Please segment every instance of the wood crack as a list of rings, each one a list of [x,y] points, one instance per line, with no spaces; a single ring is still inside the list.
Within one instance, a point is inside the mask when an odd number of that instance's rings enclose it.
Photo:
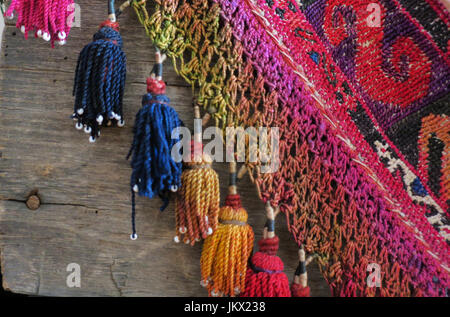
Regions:
[[[113,259],[113,261],[110,265],[109,267],[110,269],[110,276],[113,283],[113,284],[118,292],[119,296],[123,296],[122,288],[120,287],[119,283],[116,279],[113,272],[113,267],[116,263],[116,259]]]
[[[0,65],[0,70],[4,70],[21,71],[36,73],[46,73],[47,77],[49,72],[54,73],[67,74],[71,74],[73,77],[73,71],[68,71],[55,69],[37,68],[19,67],[13,66],[9,66],[5,64]]]
[[[40,205],[42,206],[45,205],[64,206],[76,207],[80,207],[93,210],[98,210],[98,208],[91,207],[83,204],[71,203],[51,202],[45,202],[41,201]],[[0,201],[6,201],[13,202],[22,203],[26,204],[27,200],[28,199],[20,199],[8,198],[4,198],[0,197]]]

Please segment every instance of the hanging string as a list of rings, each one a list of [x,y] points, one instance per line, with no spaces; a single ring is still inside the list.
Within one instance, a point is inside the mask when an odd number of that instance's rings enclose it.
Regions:
[[[310,297],[310,289],[307,283],[307,263],[305,251],[302,245],[298,252],[299,259],[299,263],[297,268],[295,272],[294,280],[291,286],[291,292],[293,297]]]

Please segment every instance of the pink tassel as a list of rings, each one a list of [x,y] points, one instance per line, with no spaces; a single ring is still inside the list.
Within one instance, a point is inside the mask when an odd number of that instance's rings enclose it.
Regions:
[[[16,26],[24,35],[27,40],[29,31],[35,31],[35,36],[51,42],[53,48],[56,41],[59,45],[64,45],[71,28],[71,22],[69,18],[72,13],[74,8],[73,4],[73,0],[13,0],[4,16],[10,19],[14,18],[14,12],[17,12],[17,19]]]

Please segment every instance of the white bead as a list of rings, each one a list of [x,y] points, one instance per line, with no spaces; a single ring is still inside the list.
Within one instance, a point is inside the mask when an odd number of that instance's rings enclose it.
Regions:
[[[91,127],[87,126],[85,126],[84,131],[84,132],[89,134],[90,132],[91,134],[92,128]]]
[[[207,215],[206,217],[205,215],[205,222],[208,223],[208,219],[209,220]]]
[[[98,115],[96,119],[97,122],[99,122],[97,123],[101,125],[103,121],[103,119],[104,119],[102,115]]]
[[[116,115],[114,112],[111,112],[110,116],[109,117],[110,119],[114,119]]]
[[[202,280],[201,282],[200,280],[200,284],[202,287],[206,287],[208,285],[208,281],[206,280]]]
[[[62,41],[63,39],[64,41],[66,37],[66,33],[64,31],[60,31],[59,33],[58,31],[58,38]]]
[[[188,238],[185,242],[185,244],[189,244],[190,242],[190,240]]]
[[[83,127],[83,125],[79,122],[77,122],[75,126],[75,127],[77,130],[81,130]]]
[[[40,38],[42,38],[43,34],[42,30],[39,29],[37,32],[37,36]]]
[[[121,118],[121,116],[117,114],[114,114],[114,120],[115,118],[118,122]]]
[[[177,236],[174,237],[174,242],[177,243],[181,242],[180,241],[179,237]]]
[[[24,25],[23,24],[20,28],[20,31],[25,34],[26,30]]]
[[[48,42],[49,40],[50,42],[51,37],[49,33],[47,32],[46,31],[43,35],[43,39]]]
[[[239,295],[240,294],[240,290],[237,286],[234,290],[235,295]]]
[[[95,143],[96,141],[96,139],[92,136],[89,137],[89,142],[91,143]]]
[[[138,235],[136,234],[131,234],[130,237],[131,240],[136,240],[138,237]]]
[[[119,127],[123,127],[125,125],[125,121],[124,120],[120,120],[117,122],[117,126]]]
[[[213,229],[210,227],[209,226],[207,233],[209,235],[211,235],[213,233]]]
[[[83,115],[84,111],[84,109],[82,108],[81,108],[77,109],[78,116],[79,115]]]
[[[214,290],[211,292],[212,297],[217,297],[218,296],[218,292],[217,294]]]
[[[172,185],[171,187],[170,185],[170,190],[173,192],[177,192],[178,190],[178,186],[176,185]]]
[[[198,242],[200,241],[200,238],[196,238],[195,241]]]
[[[181,234],[185,234],[187,232],[187,228],[185,227],[180,227],[179,230]]]
[[[139,191],[139,188],[137,184],[136,183],[133,187],[133,191],[136,193],[140,192]]]
[[[12,20],[14,17],[14,13],[10,13],[12,14],[9,16],[7,16],[7,19]]]
[[[58,45],[62,46],[66,44],[67,42],[64,40],[59,40],[61,41],[57,41]]]

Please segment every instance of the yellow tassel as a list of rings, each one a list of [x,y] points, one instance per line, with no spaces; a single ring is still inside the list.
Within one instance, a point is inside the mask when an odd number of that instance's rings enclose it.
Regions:
[[[218,216],[220,200],[219,181],[218,175],[211,167],[211,159],[204,154],[200,162],[195,162],[188,163],[181,177],[181,186],[176,199],[176,231],[175,242],[180,242],[183,235],[183,242],[192,245],[212,234],[217,228]]]
[[[247,224],[248,216],[246,210],[242,207],[240,197],[236,192],[236,166],[234,162],[230,164],[230,180],[229,195],[227,196],[225,206],[220,209],[219,214],[219,223],[218,228],[213,235],[207,238],[204,243],[201,258],[201,272],[202,278],[201,285],[207,288],[210,296],[236,296],[245,289],[245,282],[248,260],[252,251],[254,239],[254,234],[251,226]]]

